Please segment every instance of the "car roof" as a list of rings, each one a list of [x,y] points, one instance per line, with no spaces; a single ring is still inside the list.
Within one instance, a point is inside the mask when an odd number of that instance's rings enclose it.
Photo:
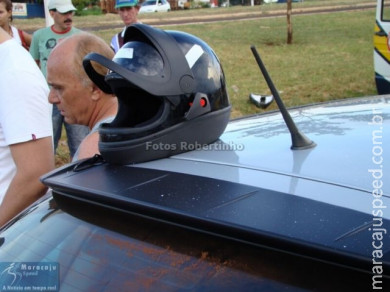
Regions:
[[[205,176],[283,192],[361,211],[367,213],[371,213],[373,184],[377,181],[373,176],[381,176],[381,182],[390,181],[389,163],[383,163],[390,160],[390,153],[385,150],[385,137],[390,136],[390,96],[374,96],[363,98],[342,100],[294,108],[289,111],[301,130],[316,143],[316,147],[300,150],[291,150],[291,136],[278,111],[238,119],[229,123],[225,132],[214,145],[215,149],[211,146],[202,151],[193,151],[174,156],[164,160],[148,162],[138,165],[138,167],[166,170]],[[382,184],[381,189],[383,193],[382,199],[389,204],[390,188],[389,184]],[[376,164],[372,161],[383,160],[381,164]],[[390,214],[384,214],[389,220]],[[311,192],[316,188],[316,193]]]
[[[142,164],[141,167],[160,168],[194,173],[198,175],[216,165],[273,173],[285,176],[299,178],[342,186],[372,192],[372,178],[367,171],[380,167],[384,176],[390,180],[388,168],[383,162],[380,166],[372,162],[373,157],[386,161],[390,160],[390,153],[383,150],[385,143],[385,139],[390,133],[390,96],[375,96],[365,98],[340,100],[331,102],[294,108],[289,111],[299,128],[316,143],[316,147],[302,150],[291,150],[291,136],[278,111],[242,118],[231,121],[224,133],[214,145],[205,147],[199,151],[193,151],[170,157],[169,159]],[[181,167],[173,160],[179,160],[181,165],[186,161],[206,164],[205,169],[193,171],[185,165]],[[383,190],[386,195],[390,195],[390,185],[383,184]],[[228,178],[238,182],[244,177]],[[223,179],[223,175],[215,174],[219,178]],[[380,151],[377,155],[373,151]]]
[[[265,246],[308,257],[365,270],[372,264],[371,237],[366,234],[377,223],[373,218],[372,178],[368,170],[377,165],[371,165],[372,157],[381,157],[386,161],[385,151],[377,155],[373,153],[373,131],[388,131],[389,97],[372,97],[368,98],[332,102],[319,105],[302,107],[291,110],[292,115],[301,129],[317,144],[314,148],[303,150],[290,150],[289,133],[278,112],[261,114],[232,121],[220,139],[211,145],[204,145],[200,149],[164,159],[129,166],[102,164],[76,171],[77,162],[46,175],[42,180],[59,195],[135,214],[259,246]],[[388,187],[383,187],[382,203],[390,206]],[[390,267],[390,246],[384,250],[384,265]],[[382,124],[374,123],[373,109],[382,116]],[[384,171],[381,180],[388,181],[388,172]],[[388,226],[389,216],[385,215],[382,222]],[[374,142],[380,142],[380,138],[375,138]]]

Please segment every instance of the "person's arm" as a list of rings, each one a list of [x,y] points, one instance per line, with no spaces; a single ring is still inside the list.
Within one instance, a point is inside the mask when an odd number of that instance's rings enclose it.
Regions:
[[[52,141],[52,136],[21,143],[10,145],[12,156],[16,166],[16,173],[8,189],[0,206],[0,226],[2,226],[42,196],[46,193],[47,189],[39,180],[42,175],[54,169],[54,159]]]
[[[84,138],[84,139],[81,143],[78,150],[78,155],[77,160],[88,158],[100,153],[98,147],[99,137],[99,133],[97,132],[93,132]]]
[[[22,32],[27,45],[28,45],[29,48],[31,46],[32,36],[32,35],[24,31]]]

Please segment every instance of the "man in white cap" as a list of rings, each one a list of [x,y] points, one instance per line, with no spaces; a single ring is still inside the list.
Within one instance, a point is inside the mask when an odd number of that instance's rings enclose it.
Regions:
[[[30,48],[30,53],[37,63],[46,78],[46,67],[49,54],[59,41],[66,37],[80,32],[80,30],[72,26],[74,13],[77,9],[72,4],[71,0],[50,0],[48,4],[48,9],[50,14],[54,21],[52,26],[40,29],[34,32]],[[56,151],[61,135],[63,124],[65,126],[71,158],[74,155],[81,142],[88,133],[89,131],[88,127],[79,125],[71,125],[66,123],[63,117],[58,110],[57,106],[53,106],[53,117],[54,151]]]
[[[123,41],[124,33],[127,27],[135,23],[139,23],[138,18],[137,20],[138,13],[140,8],[138,0],[116,0],[115,10],[116,8],[118,13],[118,14],[122,20],[125,25],[123,31],[117,34],[112,38],[110,46],[114,50],[115,54],[119,49],[119,48],[123,46]]]

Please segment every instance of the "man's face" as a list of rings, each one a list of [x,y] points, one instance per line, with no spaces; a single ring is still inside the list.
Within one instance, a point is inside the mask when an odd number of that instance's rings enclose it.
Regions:
[[[11,16],[11,11],[7,11],[6,7],[4,2],[1,2],[0,5],[0,26],[4,27],[5,25],[9,23],[9,20]]]
[[[56,52],[50,56],[47,65],[47,81],[50,87],[49,100],[50,103],[57,106],[60,112],[64,117],[65,121],[70,124],[75,124],[88,125],[89,119],[93,106],[91,97],[93,90],[92,84],[86,85],[82,84],[79,78],[75,73],[72,62],[72,58],[66,53],[60,53]]]
[[[50,11],[50,13],[54,21],[55,26],[57,30],[64,31],[65,31],[72,27],[73,17],[74,13],[75,12],[71,11],[65,13],[61,13],[57,11]]]
[[[128,26],[132,24],[137,22],[137,16],[139,9],[138,5],[133,7],[123,7],[118,10],[118,13],[125,25],[126,26]]]

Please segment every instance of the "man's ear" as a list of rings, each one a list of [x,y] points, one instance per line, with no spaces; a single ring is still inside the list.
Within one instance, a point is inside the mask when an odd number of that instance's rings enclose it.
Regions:
[[[100,88],[93,83],[92,82],[91,91],[91,97],[93,101],[98,101],[104,93]]]

